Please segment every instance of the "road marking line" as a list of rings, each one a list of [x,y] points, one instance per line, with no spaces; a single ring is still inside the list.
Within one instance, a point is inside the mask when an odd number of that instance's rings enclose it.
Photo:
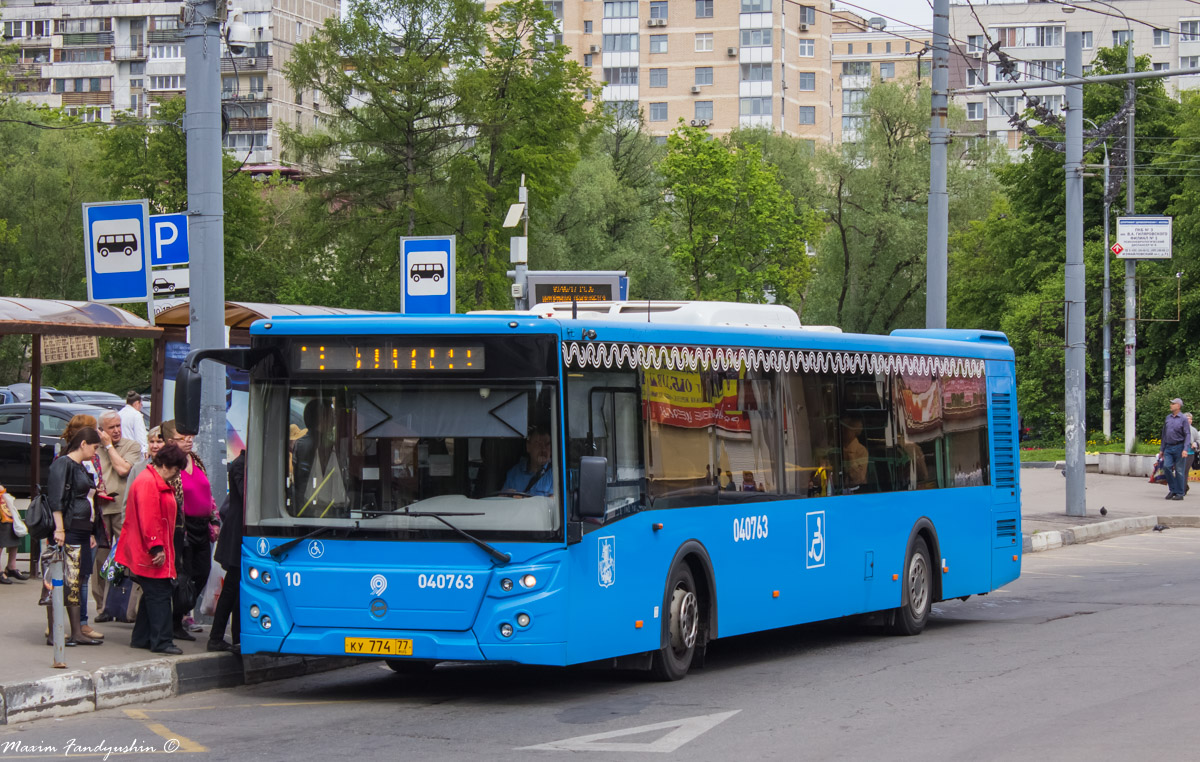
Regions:
[[[533,746],[521,747],[515,750],[582,751],[645,752],[671,753],[735,715],[742,710],[705,715],[570,738]],[[664,735],[652,741],[628,742],[609,742],[608,739],[632,736],[658,730],[671,730]]]
[[[172,732],[160,723],[151,722],[145,711],[134,709],[125,709],[125,714],[132,719],[142,721],[148,729],[168,742],[177,744],[176,751],[193,752],[208,752],[208,748],[179,734]]]

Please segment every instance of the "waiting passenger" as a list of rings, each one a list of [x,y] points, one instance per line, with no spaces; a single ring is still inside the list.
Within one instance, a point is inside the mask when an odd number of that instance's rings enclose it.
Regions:
[[[551,440],[549,432],[544,429],[539,428],[532,431],[526,440],[526,456],[510,469],[502,488],[502,493],[514,495],[549,496],[553,494],[553,475],[551,471]]]

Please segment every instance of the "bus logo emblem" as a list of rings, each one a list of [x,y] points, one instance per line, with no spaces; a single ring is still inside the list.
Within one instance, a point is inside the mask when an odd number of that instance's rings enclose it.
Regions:
[[[260,538],[257,544],[257,551],[260,556],[265,556],[269,553],[270,547],[268,540],[264,537],[265,538]]]
[[[315,540],[309,543],[308,552],[313,559],[318,559],[322,557],[324,552],[323,544],[319,541]]]
[[[376,597],[380,596],[386,589],[388,584],[385,576],[381,574],[375,574],[370,581],[370,586],[372,591],[372,595]]]
[[[615,582],[615,536],[598,537],[598,582],[601,587],[607,588],[612,586]]]
[[[806,535],[807,541],[806,568],[816,568],[825,566],[825,511],[818,511],[806,513]]]

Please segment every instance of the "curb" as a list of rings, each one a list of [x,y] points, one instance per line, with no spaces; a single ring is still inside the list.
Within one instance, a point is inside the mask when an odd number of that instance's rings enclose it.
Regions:
[[[94,672],[70,671],[35,680],[0,685],[0,726],[42,718],[67,716],[135,703],[141,703],[210,689],[260,683],[328,671],[358,664],[360,660],[348,657],[311,657],[256,655],[241,657],[226,653],[208,653],[174,659],[160,658],[100,668]]]
[[[1023,468],[1050,469],[1055,467],[1056,463],[1052,461],[1025,461],[1020,464],[1022,469]]]
[[[1023,552],[1027,553],[1051,550],[1068,545],[1099,541],[1119,536],[1146,532],[1152,530],[1156,524],[1161,524],[1170,527],[1200,527],[1200,516],[1162,516],[1146,516],[1118,519],[1054,531],[1041,532],[1031,535],[1023,535]]]

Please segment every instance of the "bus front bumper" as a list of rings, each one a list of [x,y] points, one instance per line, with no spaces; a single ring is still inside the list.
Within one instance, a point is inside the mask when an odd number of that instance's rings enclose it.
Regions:
[[[566,643],[510,642],[502,643],[494,642],[481,644],[473,632],[374,630],[313,628],[295,627],[284,637],[246,633],[241,634],[241,649],[244,654],[260,653],[317,656],[344,656],[442,661],[486,661],[557,666],[566,666]],[[409,640],[412,644],[412,656],[396,656],[383,653],[355,652],[347,650],[347,638],[390,641]]]

